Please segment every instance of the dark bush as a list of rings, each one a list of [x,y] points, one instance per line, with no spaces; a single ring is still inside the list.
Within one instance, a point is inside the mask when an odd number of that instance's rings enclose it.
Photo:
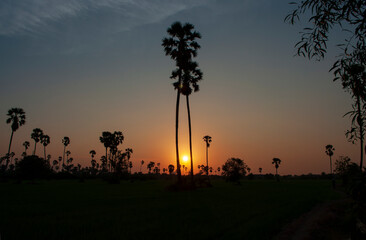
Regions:
[[[30,156],[27,156],[20,160],[16,167],[16,176],[19,178],[27,180],[40,179],[44,179],[49,177],[50,176],[51,170],[47,161],[34,155]]]

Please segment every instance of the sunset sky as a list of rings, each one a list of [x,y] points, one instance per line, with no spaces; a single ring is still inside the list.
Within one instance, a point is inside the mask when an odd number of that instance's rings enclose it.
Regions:
[[[190,96],[193,135],[194,165],[203,164],[205,160],[205,144],[202,138],[206,135],[212,136],[212,144],[209,150],[210,162],[215,169],[231,157],[242,158],[256,174],[261,166],[264,173],[274,173],[272,158],[281,158],[280,174],[320,173],[329,171],[329,160],[325,153],[325,145],[332,144],[335,148],[335,159],[341,156],[349,156],[354,162],[359,162],[358,146],[348,142],[344,134],[350,126],[350,119],[341,117],[352,108],[350,95],[342,90],[340,82],[332,82],[333,74],[328,72],[339,52],[336,46],[338,39],[343,39],[342,33],[331,34],[328,53],[325,59],[319,62],[295,56],[294,44],[299,40],[299,32],[304,25],[300,24],[293,26],[284,23],[284,17],[293,9],[288,0],[64,0],[48,0],[16,1],[6,0],[0,2],[0,132],[0,155],[6,155],[11,131],[10,125],[5,123],[7,110],[13,107],[24,108],[28,122],[15,133],[12,148],[18,158],[23,151],[22,143],[27,140],[32,143],[28,153],[33,152],[34,144],[30,137],[33,128],[40,128],[52,138],[48,150],[54,160],[61,156],[64,148],[60,140],[65,136],[71,137],[69,148],[75,164],[90,165],[90,149],[96,150],[98,160],[105,150],[99,139],[103,131],[122,131],[126,139],[119,149],[132,148],[133,171],[139,169],[140,160],[160,162],[162,168],[175,163],[175,113],[176,93],[169,77],[175,63],[164,54],[160,41],[167,36],[166,30],[174,21],[191,22],[202,35],[197,60],[205,78],[200,83],[200,91]],[[189,155],[188,128],[185,101],[181,101],[180,116],[180,155]],[[37,144],[37,154],[43,156],[43,149]]]

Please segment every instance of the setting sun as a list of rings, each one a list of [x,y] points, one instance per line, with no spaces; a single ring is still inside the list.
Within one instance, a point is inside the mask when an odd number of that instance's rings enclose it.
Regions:
[[[184,155],[186,156],[182,156],[184,157],[182,158],[184,162],[187,162],[189,158],[187,157],[189,156]]]

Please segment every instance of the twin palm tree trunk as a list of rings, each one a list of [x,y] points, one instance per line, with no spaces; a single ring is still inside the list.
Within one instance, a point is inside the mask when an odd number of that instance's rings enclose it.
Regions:
[[[178,87],[177,91],[177,95],[176,110],[176,131],[175,135],[176,139],[176,153],[177,169],[178,183],[182,182],[181,181],[181,173],[179,157],[178,133],[179,119],[179,111],[180,95],[180,91]],[[179,84],[181,82],[180,78],[179,80]]]
[[[193,183],[193,175],[194,177],[193,170],[193,159],[192,142],[191,125],[190,109],[189,102],[189,96],[187,95],[186,94],[187,111],[188,115],[189,131],[189,136],[190,152],[191,168],[191,175],[192,185]]]

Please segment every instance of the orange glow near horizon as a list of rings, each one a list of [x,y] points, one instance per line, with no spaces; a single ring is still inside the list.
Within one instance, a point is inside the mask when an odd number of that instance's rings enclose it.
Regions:
[[[183,162],[186,163],[188,162],[189,158],[188,156],[184,155],[182,158]]]

